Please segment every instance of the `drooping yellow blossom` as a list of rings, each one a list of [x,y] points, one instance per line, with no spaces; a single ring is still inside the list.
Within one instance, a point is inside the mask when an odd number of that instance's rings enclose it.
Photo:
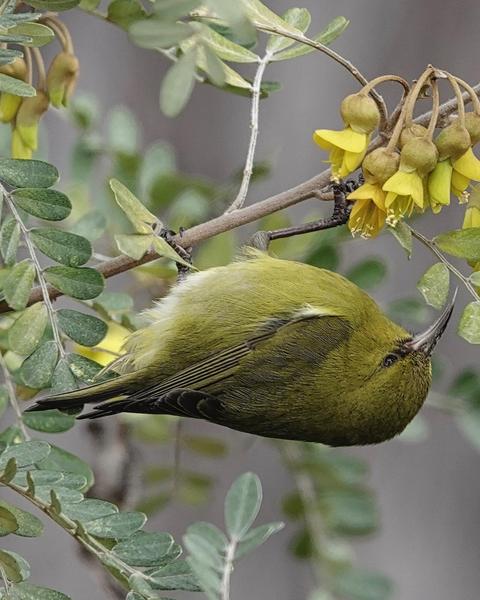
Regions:
[[[432,141],[425,137],[410,140],[403,146],[400,157],[400,165],[398,171],[385,182],[382,189],[386,192],[385,204],[387,212],[387,224],[394,226],[405,216],[410,217],[415,208],[424,210],[424,179],[427,174],[434,169],[438,158],[438,152]]]
[[[348,195],[347,200],[354,202],[347,225],[354,236],[358,232],[363,238],[375,237],[385,225],[386,215],[385,199],[386,194],[382,189],[382,184],[397,170],[399,162],[399,154],[384,148],[379,148],[368,154],[362,165],[365,183]]]
[[[477,227],[480,228],[480,186],[474,186],[469,196],[468,202],[466,206],[465,214],[463,224],[462,226],[464,229]]]
[[[9,123],[14,119],[16,114],[22,101],[21,97],[3,91],[0,95],[0,121],[4,123]],[[20,80],[25,81],[27,77],[27,67],[25,61],[21,58],[17,58],[11,63],[0,67],[0,73],[13,77]]]
[[[480,161],[475,155],[471,147],[467,151],[458,158],[452,162],[453,169],[452,176],[452,192],[458,197],[460,201],[466,200],[464,192],[466,191],[471,181],[480,181]]]
[[[341,131],[324,129],[316,130],[313,135],[314,141],[323,149],[329,152],[328,160],[331,164],[333,178],[344,178],[359,167],[365,155],[371,134],[378,125],[380,117],[377,105],[371,97],[361,92],[346,97],[342,102],[340,111],[346,127]]]
[[[75,55],[65,51],[60,53],[55,57],[50,66],[47,75],[47,86],[49,98],[52,105],[57,108],[68,105],[68,101],[73,93],[78,77],[79,69],[79,62]]]
[[[37,95],[33,97],[23,99],[20,107],[18,111],[12,135],[12,158],[30,159],[33,152],[38,148],[38,132],[39,122],[43,114],[47,111],[49,103],[46,93],[37,89]]]

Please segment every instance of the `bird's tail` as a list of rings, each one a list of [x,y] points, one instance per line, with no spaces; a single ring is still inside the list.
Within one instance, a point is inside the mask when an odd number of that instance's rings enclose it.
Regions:
[[[42,411],[52,409],[58,409],[64,411],[77,410],[83,408],[84,404],[99,403],[115,398],[121,398],[127,396],[137,390],[139,377],[141,381],[141,374],[137,373],[125,374],[108,381],[96,384],[80,389],[40,399],[32,406],[27,409],[28,412]]]

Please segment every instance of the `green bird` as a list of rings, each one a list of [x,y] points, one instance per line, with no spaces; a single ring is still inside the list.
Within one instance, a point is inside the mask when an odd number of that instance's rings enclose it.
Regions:
[[[305,264],[274,258],[253,249],[236,262],[189,275],[148,313],[149,325],[131,334],[125,345],[126,354],[110,366],[119,377],[78,390],[39,400],[30,410],[79,409],[85,404],[96,403],[92,411],[77,418],[98,418],[123,412],[174,415],[202,419],[237,430],[267,437],[318,442],[334,446],[380,443],[401,432],[421,408],[431,384],[431,354],[453,311],[453,302],[447,306],[436,322],[423,333],[413,336],[387,318],[367,294],[339,274]]]

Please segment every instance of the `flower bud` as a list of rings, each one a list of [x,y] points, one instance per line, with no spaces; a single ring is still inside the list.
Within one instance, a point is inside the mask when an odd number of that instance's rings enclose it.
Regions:
[[[363,173],[367,182],[382,184],[386,182],[398,169],[400,160],[400,156],[397,152],[388,150],[384,147],[381,147],[374,150],[365,157],[362,164]]]
[[[416,171],[421,175],[425,175],[434,169],[438,159],[438,151],[434,143],[426,137],[421,138],[413,138],[404,145],[401,152],[400,168],[404,171],[409,172]]]
[[[427,130],[424,126],[413,123],[412,126],[404,128],[401,133],[399,143],[400,148],[403,148],[404,145],[412,139],[421,138],[425,137]]]
[[[0,96],[0,121],[4,123],[10,122],[14,119],[18,109],[22,101],[23,98],[4,92]],[[0,67],[0,73],[13,77],[20,80],[25,81],[27,76],[27,67],[25,61],[21,58],[17,58],[11,63]]]
[[[439,160],[443,160],[451,157],[454,159],[465,153],[471,145],[471,139],[466,127],[462,126],[460,122],[457,120],[441,130],[435,141],[435,144],[439,153]]]
[[[18,111],[12,136],[12,156],[15,158],[30,158],[33,151],[37,150],[38,142],[38,127],[40,119],[47,110],[49,103],[48,98],[45,92],[37,90],[37,96],[23,99],[22,103]]]
[[[69,99],[73,92],[78,77],[79,67],[79,61],[73,54],[66,52],[61,52],[55,57],[50,66],[47,75],[47,85],[48,93],[51,104],[57,108],[62,106],[67,106]]]
[[[380,119],[380,113],[376,103],[368,94],[360,93],[349,95],[341,103],[340,111],[343,121],[355,131],[361,133],[369,134],[378,126]]]
[[[480,140],[480,115],[474,112],[467,112],[465,115],[465,126],[470,136],[471,140],[471,144],[473,145],[477,144]]]

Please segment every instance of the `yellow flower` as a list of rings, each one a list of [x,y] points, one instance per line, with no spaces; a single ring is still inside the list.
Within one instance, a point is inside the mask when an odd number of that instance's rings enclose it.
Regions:
[[[450,195],[452,186],[453,166],[450,158],[439,161],[434,169],[429,176],[428,181],[428,191],[430,196],[432,209],[434,213],[439,213],[442,207],[450,204]]]
[[[376,237],[385,224],[386,219],[385,200],[385,193],[379,183],[370,183],[366,182],[347,196],[347,200],[355,200],[354,204],[349,217],[348,226],[353,235],[358,233],[365,238]]]
[[[480,186],[474,186],[469,196],[468,204],[467,204],[463,223],[462,228],[480,228]]]
[[[37,90],[36,96],[23,99],[22,103],[18,111],[12,135],[12,147],[11,149],[13,158],[29,159],[38,146],[38,129],[40,119],[48,108],[49,103],[47,95],[43,91]]]
[[[452,162],[453,169],[451,186],[452,184],[452,191],[461,201],[466,199],[464,193],[469,185],[471,180],[480,181],[480,161],[473,152],[472,148],[470,148],[458,158]]]
[[[21,97],[6,92],[0,93],[0,121],[4,123],[10,123],[15,117],[22,101]],[[23,58],[17,58],[11,63],[0,67],[0,73],[13,77],[20,80],[25,81],[27,77],[27,67]]]
[[[124,353],[123,347],[123,343],[130,333],[130,331],[118,323],[111,321],[108,325],[108,330],[104,339],[94,348],[77,345],[74,347],[76,352],[104,366],[108,365],[112,362],[120,355]]]
[[[382,189],[386,192],[385,204],[387,211],[387,224],[394,226],[405,216],[410,217],[416,207],[423,212],[425,204],[425,195],[424,190],[425,176],[435,168],[438,158],[438,152],[432,141],[426,137],[422,138],[414,138],[406,142],[402,149],[400,157],[400,165],[398,171],[385,182]]]
[[[354,131],[351,127],[348,126],[341,131],[327,130],[316,130],[313,135],[314,141],[323,149],[329,151],[329,156],[328,160],[331,164],[332,171],[334,178],[343,178],[358,168],[362,162],[366,152],[370,138],[369,134]]]
[[[416,205],[422,211],[424,207],[424,190],[422,177],[415,171],[411,172],[407,172],[399,170],[385,182],[382,189],[386,192],[385,205],[387,213],[387,224],[394,226],[405,216],[410,217]]]

